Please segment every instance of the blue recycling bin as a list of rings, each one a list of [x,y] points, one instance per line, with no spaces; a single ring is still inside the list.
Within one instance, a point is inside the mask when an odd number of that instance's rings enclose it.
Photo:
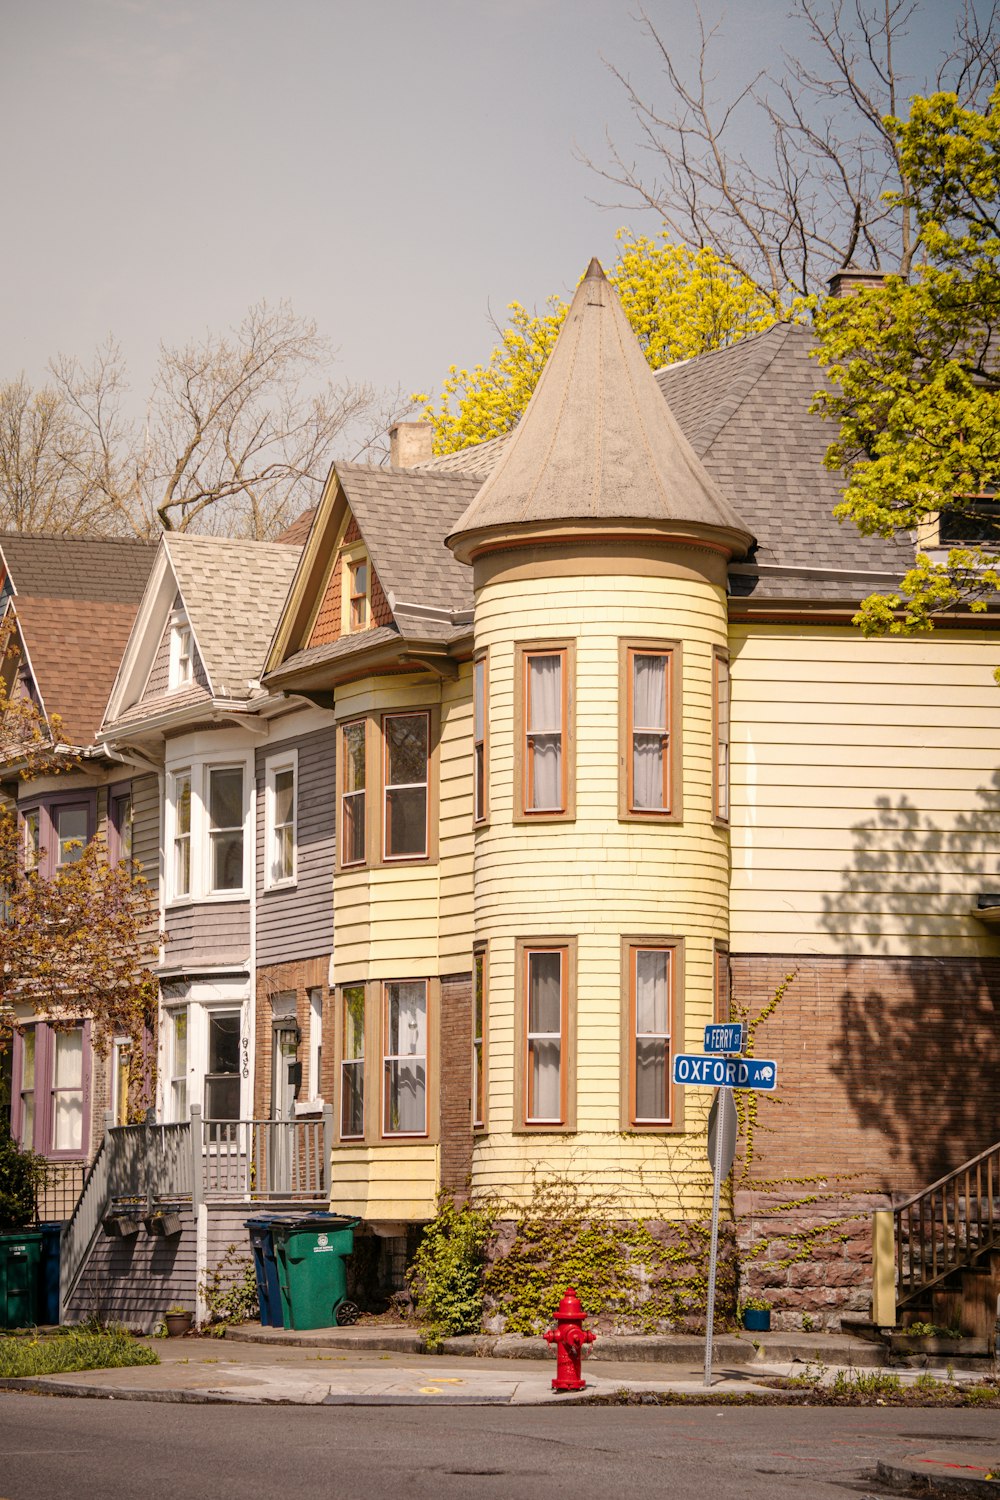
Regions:
[[[244,1222],[249,1231],[256,1275],[260,1322],[262,1326],[284,1327],[281,1292],[272,1231],[274,1222],[284,1217],[279,1215],[259,1215]]]
[[[43,1222],[38,1226],[42,1237],[38,1292],[39,1307],[38,1320],[40,1324],[57,1325],[60,1319],[60,1263],[62,1222]]]

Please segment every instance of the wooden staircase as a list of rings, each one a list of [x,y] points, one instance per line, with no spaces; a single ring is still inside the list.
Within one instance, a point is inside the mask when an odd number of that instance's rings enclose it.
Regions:
[[[1000,1287],[1000,1143],[996,1144],[894,1208],[896,1297],[899,1320],[904,1325],[919,1321],[960,1329],[967,1338],[987,1339],[992,1348]]]

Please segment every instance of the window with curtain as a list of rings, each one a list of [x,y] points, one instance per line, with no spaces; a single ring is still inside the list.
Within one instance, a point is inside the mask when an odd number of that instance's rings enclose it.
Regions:
[[[363,863],[366,857],[366,720],[357,720],[343,726],[342,737],[341,853],[341,864],[346,865]]]
[[[87,1146],[91,1060],[88,1022],[55,1025],[39,1021],[15,1038],[13,1088],[12,1133],[23,1147],[50,1158],[83,1156]]]
[[[33,871],[38,867],[41,846],[40,833],[40,810],[36,808],[27,811],[23,814],[24,866],[26,871]]]
[[[169,1109],[171,1122],[184,1122],[189,1118],[188,1103],[188,1010],[184,1008],[169,1012],[168,1033],[169,1067]]]
[[[383,1135],[427,1134],[427,981],[385,982],[383,989],[384,1023],[384,1106]]]
[[[342,993],[341,1111],[341,1139],[361,1139],[364,1135],[365,993],[364,985],[344,986]]]
[[[127,790],[113,795],[110,800],[109,837],[109,854],[112,859],[123,862],[131,869],[133,865],[133,811],[131,791]]]
[[[630,950],[631,991],[630,1000],[631,1032],[630,1045],[631,1099],[631,1123],[636,1124],[670,1124],[672,1119],[670,1085],[672,1017],[672,976],[673,950],[668,947],[633,946]]]
[[[525,813],[566,811],[566,650],[524,653],[524,809]]]
[[[562,1124],[565,1118],[565,1047],[567,1012],[566,973],[566,951],[563,947],[545,950],[527,950],[525,955],[526,971],[525,991],[527,1056],[526,1061],[525,1124]]]
[[[216,767],[208,770],[208,801],[210,889],[212,893],[242,889],[244,882],[244,823],[243,767]]]
[[[35,1149],[36,1100],[36,1027],[24,1030],[21,1043],[20,1122],[17,1137],[22,1148],[29,1151]]]
[[[384,792],[384,855],[386,859],[426,857],[428,850],[428,800],[429,716],[426,712],[386,715],[383,721],[385,781]]]
[[[475,661],[473,667],[474,707],[474,821],[483,822],[488,814],[487,749],[487,659],[483,657]]]
[[[485,1124],[484,1029],[485,1025],[486,985],[486,955],[484,950],[477,950],[474,954],[473,997],[473,1054],[472,1058],[473,1072],[473,1126],[482,1129]]]
[[[670,736],[671,653],[633,648],[628,652],[628,804],[630,812],[651,813],[669,813],[671,809]]]
[[[715,780],[715,815],[719,820],[728,821],[730,813],[730,668],[728,656],[720,651],[716,651],[713,658],[714,694]]]
[[[72,1029],[53,1031],[52,1104],[52,1146],[55,1151],[78,1152],[83,1150],[84,1076],[83,1027],[76,1027]]]

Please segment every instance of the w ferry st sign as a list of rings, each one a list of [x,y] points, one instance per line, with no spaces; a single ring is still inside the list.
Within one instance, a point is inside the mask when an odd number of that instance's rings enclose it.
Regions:
[[[750,1089],[758,1091],[774,1091],[777,1084],[777,1066],[774,1060],[740,1057],[721,1057],[704,1054],[678,1054],[674,1057],[672,1077],[675,1084],[691,1086]]]

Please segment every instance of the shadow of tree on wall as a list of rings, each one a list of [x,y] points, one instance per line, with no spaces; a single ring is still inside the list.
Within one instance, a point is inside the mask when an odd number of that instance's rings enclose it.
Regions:
[[[844,987],[838,997],[839,1029],[830,1042],[829,1071],[840,1080],[859,1125],[879,1133],[889,1148],[881,1154],[887,1192],[902,1183],[928,1184],[1000,1139],[1000,938],[971,915],[979,892],[1000,889],[1000,774],[996,772],[990,786],[976,789],[977,805],[942,827],[904,796],[877,798],[875,816],[853,826],[853,858],[842,874],[840,892],[824,898],[821,924],[843,952]]]

